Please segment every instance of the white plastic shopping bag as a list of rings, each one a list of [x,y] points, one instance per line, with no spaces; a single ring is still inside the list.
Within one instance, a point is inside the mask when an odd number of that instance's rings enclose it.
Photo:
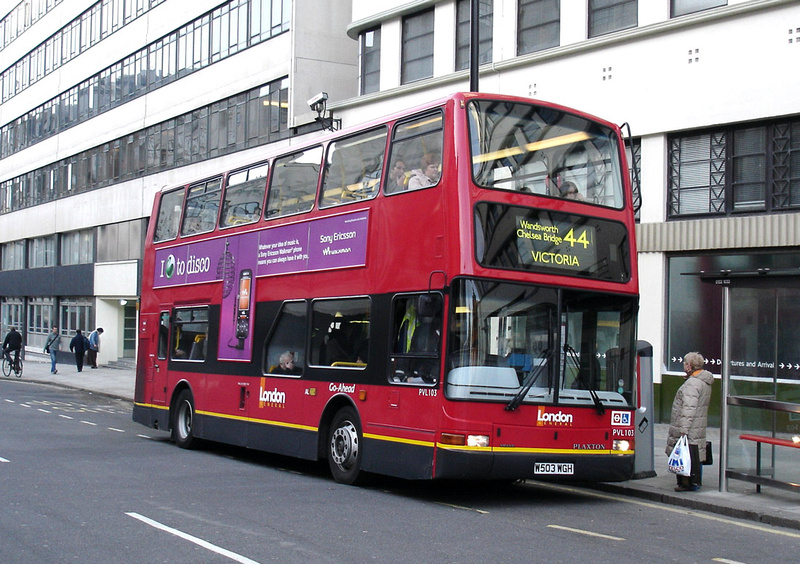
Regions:
[[[682,435],[676,443],[668,460],[668,471],[682,476],[690,476],[691,472],[691,463],[688,440],[686,435]]]

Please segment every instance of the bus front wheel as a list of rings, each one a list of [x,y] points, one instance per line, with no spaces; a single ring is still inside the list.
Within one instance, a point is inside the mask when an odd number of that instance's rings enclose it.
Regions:
[[[197,442],[192,430],[193,426],[194,407],[192,395],[188,390],[182,390],[178,396],[173,414],[172,429],[172,437],[179,448],[190,449],[195,447]]]
[[[328,460],[331,473],[337,482],[345,484],[356,484],[361,475],[361,463],[363,454],[361,447],[362,437],[357,415],[353,409],[348,407],[340,410],[334,418],[330,430],[328,444]]]

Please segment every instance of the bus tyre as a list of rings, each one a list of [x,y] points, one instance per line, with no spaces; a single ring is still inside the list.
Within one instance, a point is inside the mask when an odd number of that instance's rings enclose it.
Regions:
[[[334,418],[330,430],[328,445],[328,460],[331,473],[337,482],[345,484],[355,484],[359,480],[361,473],[362,450],[361,445],[362,437],[356,412],[351,408],[347,407],[340,410]]]
[[[172,418],[172,437],[178,447],[186,449],[191,449],[195,447],[197,443],[197,439],[193,435],[193,426],[194,406],[191,392],[187,390],[182,390],[178,396]]]

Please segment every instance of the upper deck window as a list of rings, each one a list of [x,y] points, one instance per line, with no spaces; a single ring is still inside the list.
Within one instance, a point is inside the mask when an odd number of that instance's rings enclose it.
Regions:
[[[215,228],[220,204],[221,178],[190,186],[186,200],[186,209],[183,220],[181,231],[181,236],[188,236],[211,231]]]
[[[321,146],[317,146],[276,159],[267,201],[267,218],[271,219],[312,210],[316,193],[323,151]]]
[[[325,207],[348,203],[374,197],[379,191],[387,135],[386,128],[381,128],[336,141],[329,145],[322,191],[321,207]]]
[[[155,242],[170,240],[177,237],[184,197],[184,188],[162,194],[155,231],[154,238]]]
[[[595,122],[555,109],[528,104],[503,101],[477,100],[469,103],[468,109],[473,176],[475,182],[483,187],[517,191],[547,196],[560,197],[621,209],[624,202],[620,153],[616,136],[613,130]]]
[[[385,192],[389,194],[402,191],[423,188],[437,184],[441,173],[441,157],[443,146],[443,117],[440,111],[433,114],[427,114],[399,124],[395,127],[392,141],[389,171],[387,176]]]
[[[266,179],[268,172],[268,164],[264,164],[231,174],[228,179],[220,220],[220,227],[230,227],[243,224],[251,223],[258,220],[261,216],[264,197],[266,189]]]

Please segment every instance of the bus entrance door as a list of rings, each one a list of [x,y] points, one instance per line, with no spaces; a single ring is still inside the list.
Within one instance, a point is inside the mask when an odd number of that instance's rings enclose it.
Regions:
[[[146,355],[144,366],[146,387],[146,402],[156,405],[166,405],[166,391],[165,380],[167,372],[167,357],[168,351],[170,315],[168,311],[162,311],[159,316],[142,314],[142,318],[146,321],[147,336],[140,341],[140,345],[147,344],[141,347]]]

